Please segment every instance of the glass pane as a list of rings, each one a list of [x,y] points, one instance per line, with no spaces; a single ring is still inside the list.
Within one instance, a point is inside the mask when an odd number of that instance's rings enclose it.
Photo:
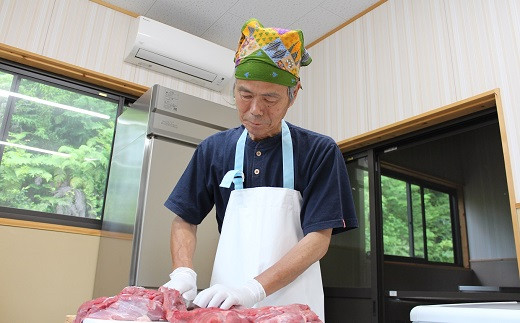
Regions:
[[[5,149],[0,166],[0,206],[100,219],[101,215],[117,107],[117,103],[101,97],[91,96],[27,79],[22,79],[20,83],[18,93],[11,94],[15,101],[12,119],[8,128],[8,136],[4,143]]]
[[[414,251],[414,257],[419,258],[425,258],[424,247],[424,242],[422,214],[422,210],[421,193],[420,186],[414,185],[412,183],[411,188],[412,214],[413,224]]]
[[[9,93],[13,79],[13,75],[0,71],[0,127],[3,123],[3,119],[6,114],[6,106]],[[3,129],[0,129],[0,134],[1,134]],[[0,138],[1,141],[3,139],[1,138]]]
[[[408,257],[412,254],[410,253],[409,240],[410,236],[408,222],[407,194],[406,189],[406,182],[386,176],[381,176],[382,203],[383,225],[383,232],[384,254],[387,255],[404,256]]]
[[[370,234],[369,193],[368,170],[366,157],[347,162],[347,169],[351,186],[357,216],[359,224],[359,228],[354,230],[338,234],[332,236],[330,245],[327,253],[320,262],[322,272],[323,286],[328,287],[371,288]]]
[[[425,188],[424,191],[424,199],[426,219],[427,235],[428,260],[438,262],[454,263],[454,252],[450,206],[450,201],[449,194]]]

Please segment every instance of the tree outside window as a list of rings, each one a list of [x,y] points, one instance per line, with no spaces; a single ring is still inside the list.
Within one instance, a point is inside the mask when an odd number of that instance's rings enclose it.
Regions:
[[[427,183],[417,179],[413,180],[402,178],[398,176],[382,175],[381,180],[383,228],[384,255],[403,257],[429,262],[455,263],[455,248],[453,234],[453,229],[455,216],[451,201],[456,198],[455,193],[450,193],[450,189],[432,189]]]
[[[49,84],[36,80],[0,71],[0,118],[2,126],[0,133],[0,206],[2,207],[97,219],[101,219],[109,163],[118,105],[118,101],[72,89]]]

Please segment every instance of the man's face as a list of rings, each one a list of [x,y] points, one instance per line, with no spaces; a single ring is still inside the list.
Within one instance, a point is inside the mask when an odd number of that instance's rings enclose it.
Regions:
[[[240,120],[247,129],[252,140],[258,141],[278,134],[281,130],[281,121],[284,117],[288,109],[294,101],[289,102],[288,91],[288,87],[282,85],[260,81],[240,80],[236,80],[235,91],[235,98]],[[294,98],[296,98],[297,91],[295,89]]]

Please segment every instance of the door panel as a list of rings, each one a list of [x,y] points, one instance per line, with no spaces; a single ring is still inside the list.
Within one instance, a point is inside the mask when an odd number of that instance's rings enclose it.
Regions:
[[[372,322],[373,314],[372,285],[372,276],[373,264],[371,248],[369,191],[369,173],[368,160],[366,156],[347,161],[347,169],[351,186],[359,228],[338,234],[332,236],[328,252],[320,262],[325,295],[325,315],[328,322],[341,322],[340,317],[353,322]]]

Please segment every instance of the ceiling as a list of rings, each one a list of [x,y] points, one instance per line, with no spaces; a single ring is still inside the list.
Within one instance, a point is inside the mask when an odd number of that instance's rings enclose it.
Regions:
[[[284,1],[272,0],[197,0],[193,1],[185,0],[104,0],[104,2],[169,25],[233,50],[235,50],[240,36],[241,28],[246,20],[253,17],[258,19],[265,27],[278,27],[288,29],[301,29],[304,34],[306,44],[311,43],[347,21],[380,0],[288,0]]]

